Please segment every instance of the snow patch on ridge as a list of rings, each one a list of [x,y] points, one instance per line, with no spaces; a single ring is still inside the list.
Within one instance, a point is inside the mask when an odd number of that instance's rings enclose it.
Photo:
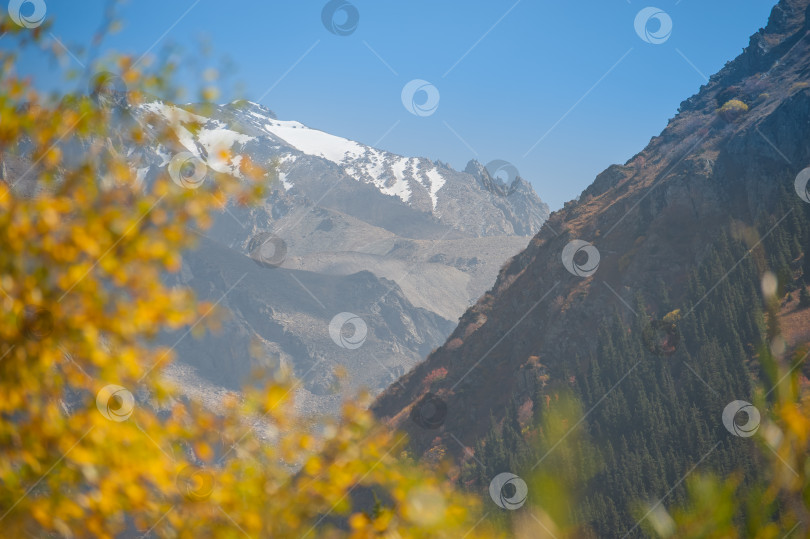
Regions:
[[[412,194],[412,181],[416,181],[425,187],[431,199],[433,210],[437,208],[438,200],[437,193],[446,182],[436,168],[429,168],[419,180],[416,173],[419,160],[414,158],[408,158],[375,149],[353,141],[310,128],[296,121],[269,120],[263,127],[265,131],[281,139],[294,148],[306,154],[323,158],[344,168],[347,173],[358,180],[372,184],[384,194],[397,197],[409,204]],[[406,173],[410,165],[411,173]]]
[[[426,187],[428,189],[432,202],[433,208],[435,211],[438,200],[437,192],[445,185],[445,180],[441,175],[436,168],[428,169],[425,174],[429,181]]]
[[[283,186],[286,191],[290,190],[295,185],[291,182],[287,180],[288,172],[292,165],[297,160],[297,156],[291,155],[285,155],[278,159],[278,177]]]
[[[266,131],[284,140],[300,151],[307,154],[322,157],[337,164],[345,164],[346,161],[356,159],[365,154],[366,148],[358,143],[320,131],[309,128],[298,122],[274,120],[264,126]]]
[[[411,159],[405,158],[406,159],[401,159],[392,164],[391,168],[397,181],[404,181],[405,177],[405,170],[410,160]]]
[[[176,134],[180,143],[191,153],[205,162],[214,171],[228,174],[242,178],[239,168],[241,158],[233,148],[237,144],[245,144],[256,139],[226,128],[222,122],[194,114],[178,107],[158,102],[153,102],[142,105],[142,109],[148,112],[161,115],[169,122]],[[197,133],[196,137],[184,126],[191,123],[197,124],[202,126]],[[200,145],[205,151],[206,157],[200,150]]]

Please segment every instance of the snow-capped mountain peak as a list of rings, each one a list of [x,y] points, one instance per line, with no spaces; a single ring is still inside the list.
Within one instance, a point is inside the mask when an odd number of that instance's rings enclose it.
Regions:
[[[276,166],[281,187],[293,196],[318,201],[328,192],[346,198],[346,204],[359,205],[349,213],[363,211],[380,213],[379,219],[400,220],[409,210],[457,230],[477,236],[496,235],[530,235],[537,231],[548,215],[548,209],[525,181],[520,193],[486,188],[473,174],[458,171],[426,158],[401,156],[307,126],[297,121],[278,119],[270,109],[256,103],[241,100],[224,105],[178,106],[155,101],[138,106],[140,114],[163,117],[176,133],[178,142],[214,170],[240,177],[241,155],[247,155],[254,164]],[[340,190],[332,191],[335,182],[340,182]]]
[[[404,203],[409,203],[414,190],[420,186],[426,190],[430,198],[433,210],[437,209],[439,191],[445,184],[444,178],[435,164],[425,158],[409,158],[373,148],[351,140],[308,127],[300,122],[269,119],[261,127],[267,133],[281,140],[304,154],[323,158],[344,168],[346,173],[357,180],[375,185],[382,193],[400,198]],[[258,113],[250,112],[250,116],[259,117]]]

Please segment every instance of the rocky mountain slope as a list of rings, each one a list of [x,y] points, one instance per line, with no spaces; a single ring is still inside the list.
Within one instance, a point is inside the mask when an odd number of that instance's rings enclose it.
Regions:
[[[511,405],[546,409],[565,387],[578,393],[588,414],[580,420],[595,438],[611,431],[622,435],[626,455],[652,442],[651,428],[667,429],[661,411],[659,428],[617,419],[645,407],[680,415],[686,410],[671,408],[670,393],[647,393],[642,389],[656,380],[682,399],[685,409],[702,416],[683,425],[710,425],[694,439],[717,436],[725,453],[743,459],[720,422],[719,402],[754,398],[745,388],[760,375],[755,362],[756,341],[742,343],[743,349],[723,335],[705,335],[713,317],[733,334],[756,335],[756,322],[721,318],[738,312],[724,285],[745,288],[740,311],[756,315],[762,271],[772,269],[787,283],[802,279],[802,259],[772,255],[774,247],[801,255],[798,216],[807,213],[807,194],[794,185],[798,173],[810,164],[810,1],[783,0],[774,8],[767,26],[752,37],[747,48],[682,105],[662,133],[628,163],[609,167],[575,200],[553,214],[527,247],[500,272],[496,285],[462,316],[459,325],[445,344],[380,396],[373,407],[377,415],[410,434],[417,455],[446,451],[469,463],[494,424],[500,430]],[[658,455],[653,462],[680,464],[628,482],[636,497],[657,499],[702,456],[682,449],[693,434],[672,429],[661,434],[660,447],[669,456]],[[689,347],[675,338],[674,319],[696,340],[713,338],[733,358],[735,378],[708,388],[700,381],[719,371],[719,353],[706,348],[670,360],[671,353],[687,354]],[[611,529],[638,532],[626,507],[621,507]],[[615,515],[614,501],[600,499],[603,514]],[[622,481],[637,471],[619,467],[615,480]],[[607,354],[614,349],[633,350],[637,357]],[[717,275],[705,269],[723,267]],[[740,251],[738,259],[724,255]]]
[[[156,118],[171,122],[181,145],[215,171],[239,175],[240,160],[220,157],[223,150],[250,156],[254,163],[276,165],[280,192],[291,195],[297,201],[317,201],[319,206],[342,212],[394,233],[410,238],[434,238],[452,234],[458,237],[533,235],[548,216],[548,209],[525,180],[516,175],[507,186],[487,174],[459,172],[442,163],[420,158],[400,156],[311,128],[295,121],[278,120],[272,111],[255,103],[243,100],[220,106],[175,106],[156,101],[141,105],[136,112],[148,123]],[[273,210],[277,216],[285,211],[288,205],[282,203]],[[472,161],[467,168],[487,170]]]
[[[171,174],[180,188],[195,188],[194,182],[213,181],[216,172],[243,178],[244,159],[267,170],[268,195],[261,205],[247,208],[229,201],[195,251],[184,254],[184,270],[175,285],[193,287],[199,295],[226,308],[232,314],[224,332],[197,340],[182,339],[176,347],[182,365],[172,375],[179,383],[211,395],[240,388],[254,368],[286,368],[301,380],[299,402],[305,411],[335,412],[341,399],[362,387],[381,391],[445,340],[461,313],[492,285],[503,262],[521,250],[548,216],[548,209],[525,180],[512,173],[507,185],[473,160],[465,173],[428,159],[395,155],[291,121],[278,120],[270,110],[245,100],[223,105],[175,105],[152,99],[134,106],[113,79],[97,93],[100,105],[114,108],[115,134],[106,144],[129,157],[139,182],[145,189],[161,175]],[[29,167],[22,147],[18,157],[5,156],[0,174],[22,196],[37,196],[36,173],[20,178]],[[87,150],[71,140],[63,148],[67,162]],[[127,134],[144,131],[150,144],[134,143]],[[354,327],[358,346],[342,342],[340,330],[351,340]],[[182,333],[164,337],[171,347]],[[341,391],[335,372],[345,371]],[[339,317],[349,312],[357,325]]]
[[[178,285],[193,287],[200,295],[227,307],[233,315],[224,332],[177,345],[178,357],[215,388],[237,388],[249,378],[251,369],[286,368],[301,380],[297,402],[305,412],[333,413],[341,400],[361,387],[380,392],[444,341],[461,313],[491,285],[501,264],[525,245],[531,233],[538,230],[549,211],[526,182],[518,176],[507,186],[483,173],[467,174],[425,159],[401,157],[289,121],[277,120],[272,112],[256,104],[242,101],[218,107],[176,107],[157,102],[146,103],[137,111],[145,124],[161,119],[171,124],[181,146],[216,172],[240,175],[238,160],[218,158],[224,150],[274,168],[271,191],[263,206],[246,209],[231,203],[217,219],[202,247],[184,257],[184,277]],[[167,164],[161,148],[142,178],[146,183]],[[339,336],[341,331],[357,344],[346,344]]]

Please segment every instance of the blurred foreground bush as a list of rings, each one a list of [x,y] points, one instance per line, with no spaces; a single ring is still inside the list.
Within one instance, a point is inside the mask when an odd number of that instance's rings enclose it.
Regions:
[[[347,404],[341,419],[321,426],[320,433],[295,418],[290,401],[292,380],[270,378],[261,389],[249,388],[216,413],[177,395],[161,381],[159,373],[172,359],[172,353],[153,344],[159,332],[216,329],[221,318],[214,305],[197,302],[187,290],[167,287],[161,278],[181,267],[181,251],[194,245],[192,229],[204,230],[227,200],[258,201],[271,173],[242,158],[239,179],[207,170],[205,180],[188,190],[166,173],[148,185],[139,184],[133,160],[142,148],[160,145],[176,152],[181,149],[170,126],[158,133],[123,119],[148,95],[172,92],[171,64],[158,69],[122,56],[104,67],[119,74],[91,78],[86,95],[44,96],[17,74],[18,51],[26,46],[43,48],[47,26],[25,30],[6,18],[0,28],[6,40],[16,40],[19,47],[0,51],[0,159],[4,176],[0,186],[0,531],[1,536],[115,537],[121,533],[187,537],[470,537],[490,535],[483,524],[476,527],[476,500],[456,492],[445,472],[425,470],[400,457],[406,444],[402,436],[375,426],[363,403]],[[378,499],[366,504],[361,493]],[[177,169],[186,178],[196,171]],[[219,155],[225,162],[236,156]]]

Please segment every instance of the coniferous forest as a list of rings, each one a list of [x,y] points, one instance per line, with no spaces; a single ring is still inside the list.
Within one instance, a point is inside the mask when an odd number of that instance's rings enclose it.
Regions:
[[[759,360],[763,347],[779,335],[778,318],[779,302],[766,302],[761,287],[763,275],[768,271],[778,279],[778,299],[806,293],[810,272],[810,259],[805,252],[810,244],[810,207],[785,187],[780,189],[779,200],[773,212],[758,216],[754,227],[762,241],[752,247],[728,229],[718,230],[700,265],[690,270],[683,304],[672,303],[673,287],[664,282],[646,295],[638,293],[633,311],[617,309],[599,329],[598,350],[591,356],[573,359],[571,368],[559,378],[571,381],[565,385],[540,387],[532,401],[534,415],[523,424],[519,419],[521,402],[512,400],[501,423],[491,420],[491,431],[475,446],[476,459],[469,459],[460,480],[469,486],[486,487],[492,477],[507,470],[528,478],[534,473],[571,482],[574,486],[569,520],[581,523],[595,537],[642,536],[635,522],[646,510],[642,502],[654,501],[667,492],[666,507],[684,504],[687,495],[682,476],[697,464],[722,476],[736,475],[739,479],[738,499],[761,487],[764,476],[757,446],[749,438],[733,436],[723,425],[721,412],[730,401],[740,399],[772,404],[775,370],[768,370]],[[569,427],[587,411],[583,432],[567,439],[566,451],[553,451],[561,438],[559,430],[542,421],[547,414]],[[580,415],[570,414],[567,395],[580,402]],[[740,504],[735,517],[741,521],[746,507]],[[542,491],[532,490],[545,502]],[[560,490],[548,490],[553,497]]]

